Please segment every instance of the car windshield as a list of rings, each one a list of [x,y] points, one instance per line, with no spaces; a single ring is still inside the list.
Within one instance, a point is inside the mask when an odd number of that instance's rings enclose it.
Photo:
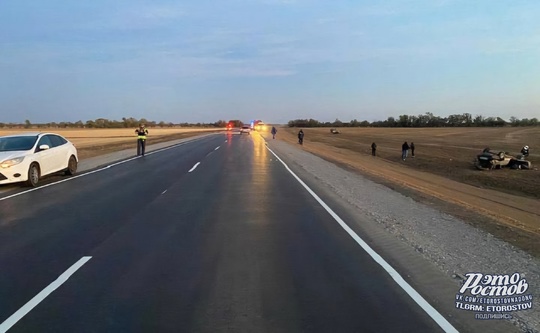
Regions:
[[[18,137],[8,137],[0,138],[0,152],[11,151],[19,151],[28,150],[32,148],[37,140],[37,136],[22,136]]]

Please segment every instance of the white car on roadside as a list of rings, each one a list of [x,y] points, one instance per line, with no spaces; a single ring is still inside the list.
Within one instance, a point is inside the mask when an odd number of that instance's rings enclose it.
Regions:
[[[62,171],[69,175],[74,175],[77,169],[78,159],[77,151],[75,147],[70,141],[59,135],[51,133],[24,133],[20,134],[0,137],[0,184],[20,182],[25,182],[29,186],[37,186],[38,182],[41,177]]]

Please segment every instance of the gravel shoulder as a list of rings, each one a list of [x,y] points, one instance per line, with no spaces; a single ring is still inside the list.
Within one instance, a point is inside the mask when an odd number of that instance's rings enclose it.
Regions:
[[[537,298],[540,293],[540,263],[539,259],[484,230],[477,228],[461,219],[448,214],[385,186],[360,175],[355,171],[338,166],[307,151],[303,147],[280,140],[272,140],[271,136],[264,135],[271,148],[304,178],[311,179],[313,184],[318,183],[319,189],[328,192],[329,197],[336,196],[354,208],[349,214],[357,228],[365,233],[361,236],[372,240],[373,245],[382,238],[384,246],[379,245],[380,250],[388,261],[400,267],[411,280],[411,284],[422,289],[422,284],[441,289],[433,290],[429,294],[445,297],[445,290],[454,288],[453,295],[446,294],[449,299],[430,299],[443,309],[448,316],[464,320],[463,312],[470,318],[474,318],[473,312],[448,308],[449,303],[453,305],[455,295],[459,291],[461,279],[456,277],[472,272],[497,275],[519,273],[528,280],[529,288],[527,292]],[[531,310],[514,312],[512,321],[470,321],[464,326],[465,330],[507,331],[509,322],[519,331],[528,332],[540,332],[540,311],[535,307]],[[440,274],[434,274],[429,267],[436,267]],[[431,281],[422,275],[428,275],[432,277]],[[415,278],[425,281],[414,283]],[[402,249],[403,244],[407,250]]]

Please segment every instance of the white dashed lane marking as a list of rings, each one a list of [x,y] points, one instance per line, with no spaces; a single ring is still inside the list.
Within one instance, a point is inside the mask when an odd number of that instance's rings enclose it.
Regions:
[[[200,164],[200,162],[197,162],[188,172],[190,173],[194,171]]]

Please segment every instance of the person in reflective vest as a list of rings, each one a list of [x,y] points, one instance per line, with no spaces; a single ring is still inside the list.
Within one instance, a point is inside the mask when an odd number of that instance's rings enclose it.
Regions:
[[[139,128],[135,130],[135,132],[138,136],[137,145],[137,156],[141,155],[144,156],[145,154],[145,147],[148,130],[146,129],[144,124],[140,124]]]

